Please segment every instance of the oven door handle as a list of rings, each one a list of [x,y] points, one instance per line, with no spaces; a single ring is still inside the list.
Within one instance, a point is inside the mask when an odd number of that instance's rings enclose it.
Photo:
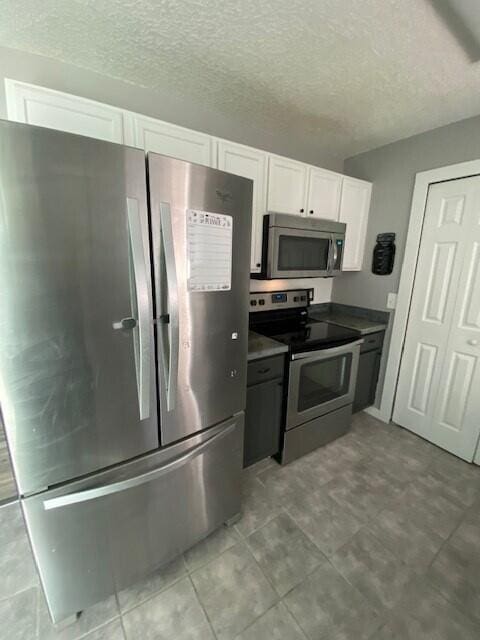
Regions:
[[[347,353],[352,350],[352,347],[359,346],[365,342],[363,338],[337,347],[333,347],[328,349],[306,352],[292,354],[292,361],[295,361],[309,358],[313,360],[325,359],[326,358]]]

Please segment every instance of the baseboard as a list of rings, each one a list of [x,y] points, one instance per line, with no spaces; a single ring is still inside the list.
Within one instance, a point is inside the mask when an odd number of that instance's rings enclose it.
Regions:
[[[372,406],[365,409],[364,408],[364,412],[381,421],[385,423],[389,424],[390,420],[384,416],[382,412],[376,407]]]

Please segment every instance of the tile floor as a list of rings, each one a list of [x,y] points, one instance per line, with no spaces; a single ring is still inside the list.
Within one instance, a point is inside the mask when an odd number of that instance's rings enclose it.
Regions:
[[[58,632],[50,624],[33,566],[27,557],[19,566],[18,557],[26,553],[19,515],[8,507],[0,510],[0,616],[3,638],[29,640],[216,640],[478,640],[480,636],[480,468],[465,463],[397,427],[384,425],[363,413],[355,416],[352,430],[346,436],[284,468],[269,460],[243,472],[244,510],[240,521],[233,527],[221,529],[159,573],[84,612],[77,623]]]

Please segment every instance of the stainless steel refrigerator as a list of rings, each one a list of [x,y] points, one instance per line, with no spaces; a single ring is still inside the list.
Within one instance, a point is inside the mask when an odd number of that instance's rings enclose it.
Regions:
[[[125,587],[172,559],[239,512],[245,396],[252,184],[249,180],[197,165],[127,147],[3,120],[0,124],[0,407],[29,535],[52,619],[57,622]]]

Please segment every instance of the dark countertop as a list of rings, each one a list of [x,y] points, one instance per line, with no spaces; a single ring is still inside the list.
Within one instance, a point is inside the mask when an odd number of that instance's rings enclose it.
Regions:
[[[352,329],[359,332],[360,336],[386,330],[389,322],[389,312],[373,310],[335,303],[323,303],[325,304],[312,305],[309,310],[309,315],[314,318],[322,321]]]
[[[248,361],[251,361],[271,356],[282,354],[288,352],[288,347],[281,343],[268,337],[259,334],[249,330],[248,347]]]
[[[311,312],[309,315],[314,318],[328,323],[337,325],[352,329],[359,332],[362,335],[366,335],[372,333],[386,330],[388,324],[380,322],[353,316],[343,313],[338,313],[332,312],[327,314]]]

